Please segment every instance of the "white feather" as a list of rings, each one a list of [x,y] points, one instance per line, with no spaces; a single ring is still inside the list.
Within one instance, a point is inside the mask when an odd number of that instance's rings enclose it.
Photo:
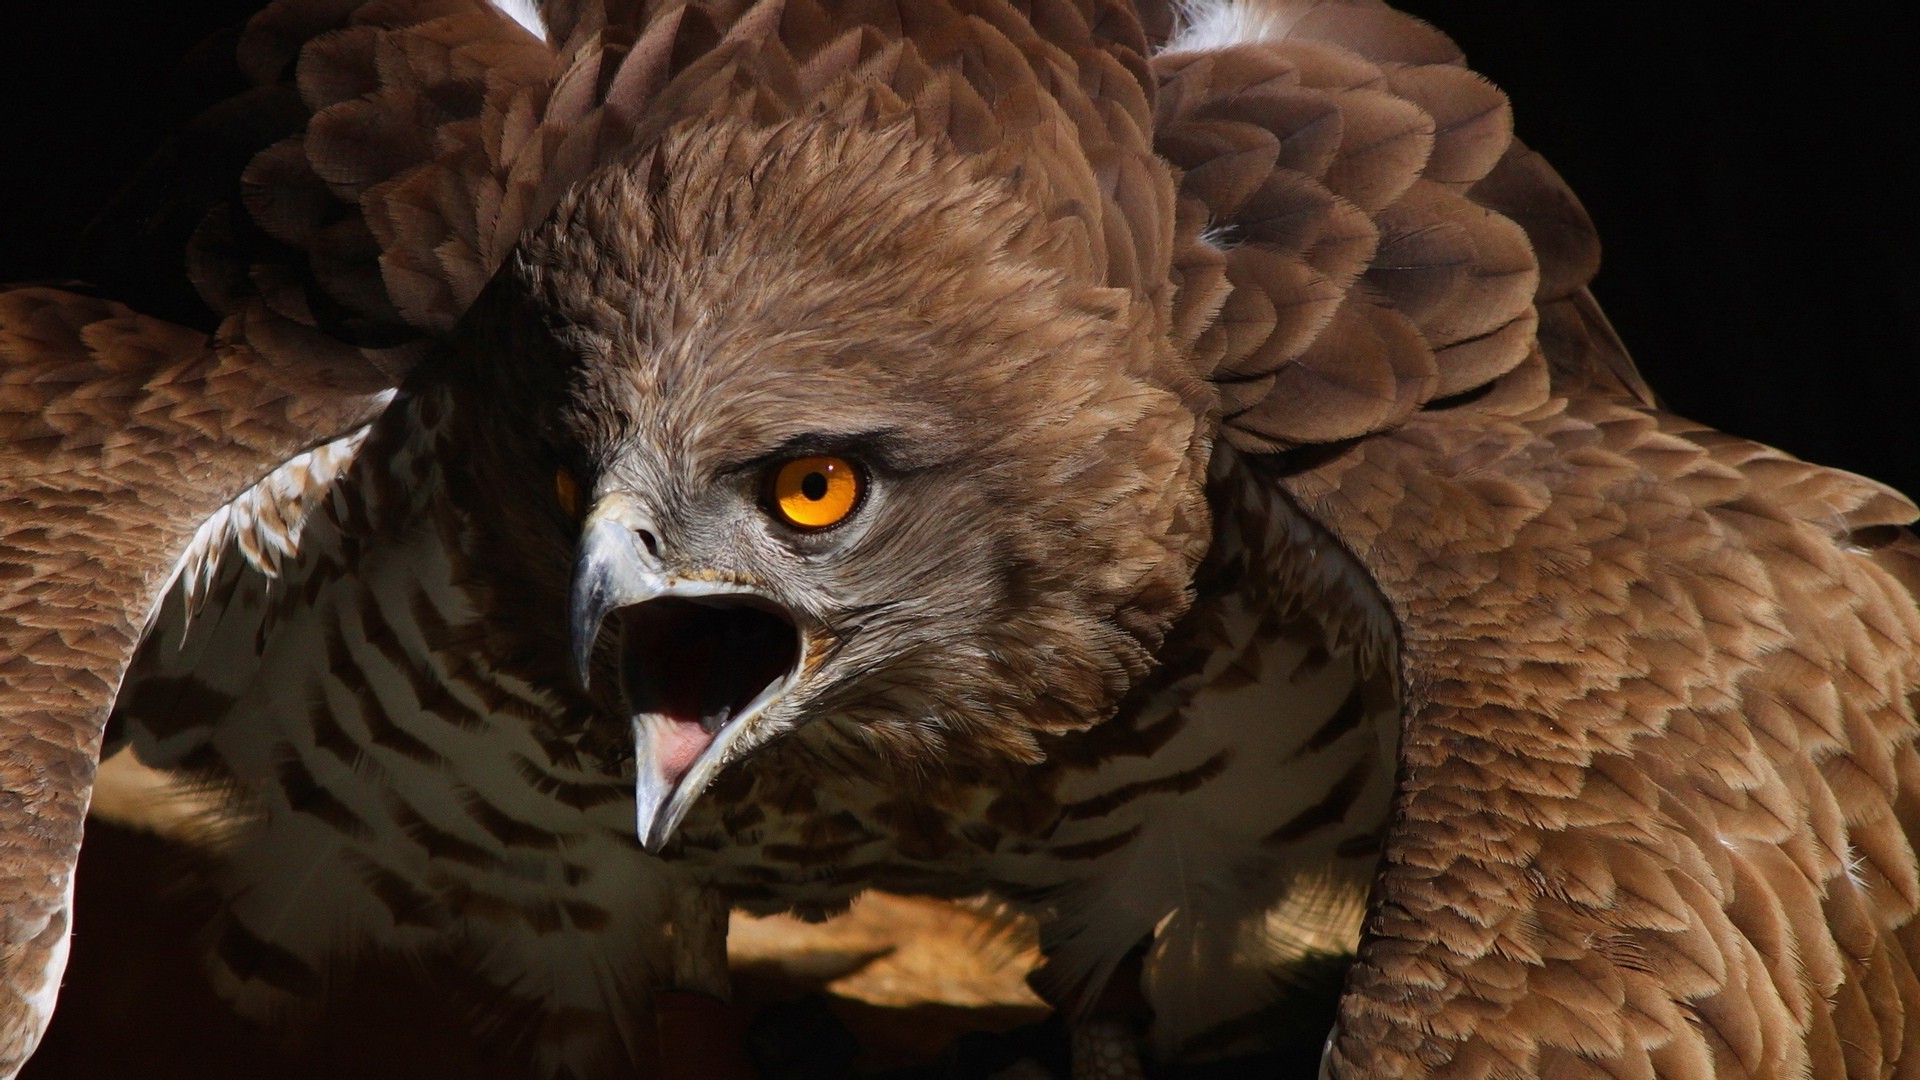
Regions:
[[[540,13],[536,0],[490,0],[494,6],[538,38],[546,41],[547,31]]]
[[[179,587],[189,619],[201,606],[225,552],[238,551],[252,568],[269,577],[277,577],[282,560],[296,553],[307,516],[351,465],[371,426],[367,426],[289,459],[215,512],[199,527],[158,597],[145,625],[150,628],[164,598]],[[382,409],[391,402],[395,393],[390,389],[375,399]]]
[[[1286,37],[1307,5],[1285,5],[1267,0],[1188,0],[1178,5],[1180,28],[1163,51],[1167,53],[1207,51]]]

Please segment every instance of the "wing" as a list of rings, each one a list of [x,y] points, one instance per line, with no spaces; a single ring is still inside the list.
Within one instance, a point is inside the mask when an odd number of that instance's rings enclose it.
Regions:
[[[50,1015],[66,956],[72,874],[108,709],[143,627],[200,524],[269,468],[316,442],[367,420],[378,398],[318,367],[291,371],[264,364],[243,345],[211,342],[201,334],[140,316],[121,306],[52,289],[24,288],[0,292],[0,421],[7,449],[0,459],[0,568],[8,585],[0,603],[0,663],[5,664],[4,721],[0,732],[0,1075],[11,1075],[31,1052]]]
[[[1549,362],[1560,379],[1607,386],[1650,401],[1652,396],[1585,289],[1599,263],[1599,246],[1582,207],[1544,160],[1513,138],[1510,109],[1502,92],[1465,67],[1461,53],[1439,32],[1380,4],[1276,2],[1196,5],[1183,31],[1157,56],[1156,150],[1182,169],[1175,324],[1221,392],[1225,438],[1254,454],[1336,444],[1395,427],[1421,409],[1485,393],[1501,375]],[[1539,342],[1554,342],[1553,357],[1534,356]]]
[[[564,179],[558,163],[588,144],[554,96],[597,71],[603,43],[586,38],[560,53],[479,0],[370,3],[282,0],[248,23],[234,55],[249,87],[199,118],[104,217],[100,236],[140,272],[114,274],[132,296],[166,306],[182,273],[215,316],[213,339],[113,304],[40,288],[0,293],[0,406],[8,447],[0,471],[0,562],[10,583],[0,612],[8,717],[0,753],[0,894],[6,910],[0,959],[0,1075],[10,1075],[31,1051],[50,1014],[65,958],[70,882],[105,719],[133,649],[170,582],[205,588],[208,554],[296,523],[314,470],[341,452],[300,455],[369,421],[439,331],[454,322],[526,220]],[[200,167],[207,161],[245,163],[239,178]],[[198,556],[181,563],[198,531]]]
[[[1909,835],[1915,823],[1914,687],[1920,675],[1920,623],[1912,591],[1912,505],[1878,485],[1716,433],[1619,397],[1568,394],[1522,409],[1480,407],[1468,415],[1427,415],[1287,482],[1288,490],[1371,570],[1400,617],[1408,693],[1397,816],[1332,1053],[1333,1075],[1423,1075],[1443,1061],[1458,1075],[1785,1076],[1904,1075],[1920,1063],[1913,1052],[1915,863]]]
[[[1507,105],[1436,31],[1373,3],[1202,4],[1157,63],[1161,151],[1182,168],[1183,251],[1176,314],[1221,390],[1223,434],[1365,566],[1398,619],[1405,701],[1395,816],[1325,1066],[1330,1076],[1874,1076],[1919,1068],[1913,915],[1920,896],[1911,841],[1920,778],[1913,696],[1920,672],[1913,504],[1882,486],[1703,428],[1661,411],[1586,290],[1599,253],[1579,204],[1547,165],[1511,137]]]
[[[396,384],[427,349],[430,337],[456,321],[547,192],[542,182],[564,183],[554,163],[573,128],[550,108],[557,81],[572,61],[596,71],[598,55],[561,54],[484,0],[278,0],[249,21],[218,60],[200,61],[242,87],[175,133],[89,230],[82,270],[143,305],[190,317],[189,288],[227,336],[241,337],[270,359],[331,357],[336,365],[364,364]]]
[[[737,2],[669,3],[643,13],[638,4],[465,0],[277,0],[240,29],[230,60],[243,91],[212,106],[173,138],[94,225],[83,268],[121,291],[170,311],[182,308],[177,267],[221,328],[270,358],[328,356],[337,364],[362,363],[397,384],[462,316],[523,233],[542,219],[568,188],[645,137],[649,124],[732,77],[731,62],[768,30],[766,17],[746,21]]]

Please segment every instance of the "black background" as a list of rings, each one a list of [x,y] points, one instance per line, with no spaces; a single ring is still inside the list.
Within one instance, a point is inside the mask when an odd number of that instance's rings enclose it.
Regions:
[[[1920,492],[1920,438],[1914,418],[1920,380],[1920,41],[1855,5],[1676,3],[1547,4],[1532,0],[1415,0],[1405,5],[1455,36],[1475,67],[1510,91],[1521,135],[1552,160],[1586,202],[1606,243],[1607,260],[1595,291],[1656,389],[1683,414]],[[246,16],[257,0],[215,0],[191,4],[7,4],[0,42],[0,280],[55,278],[71,272],[65,255],[88,216],[150,149],[180,106],[169,77],[180,57],[211,30]]]

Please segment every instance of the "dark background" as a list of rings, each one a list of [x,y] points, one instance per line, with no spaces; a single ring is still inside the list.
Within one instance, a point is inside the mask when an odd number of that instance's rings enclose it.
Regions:
[[[1560,168],[1595,217],[1608,254],[1595,290],[1656,389],[1688,416],[1920,492],[1920,438],[1914,419],[1920,380],[1920,61],[1914,40],[1852,5],[1681,3],[1569,4],[1519,0],[1414,0],[1404,5],[1456,36],[1473,65],[1510,91],[1521,134]],[[0,280],[58,277],[69,272],[65,254],[81,224],[146,153],[179,106],[168,73],[208,31],[246,16],[258,0],[213,0],[192,4],[107,5],[95,3],[9,5],[0,60]]]

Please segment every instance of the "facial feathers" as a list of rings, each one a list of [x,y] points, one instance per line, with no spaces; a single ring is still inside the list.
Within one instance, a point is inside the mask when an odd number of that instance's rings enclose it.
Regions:
[[[573,193],[523,246],[470,321],[474,344],[542,329],[474,391],[478,400],[522,400],[542,410],[532,424],[596,495],[632,489],[648,500],[664,544],[704,570],[760,582],[825,631],[832,653],[767,729],[767,739],[817,714],[846,737],[917,755],[1032,757],[1036,732],[1076,728],[1111,710],[1181,610],[1207,519],[1193,484],[1206,443],[1186,401],[1191,382],[1152,374],[1169,367],[1151,306],[1072,255],[1084,231],[1035,225],[1026,193],[907,121],[850,124],[859,107],[767,124],[737,118],[677,125],[633,164],[611,168]],[[793,447],[828,446],[863,461],[873,488],[856,521],[816,540],[771,528],[739,473]],[[539,451],[522,445],[501,454],[503,473]]]

